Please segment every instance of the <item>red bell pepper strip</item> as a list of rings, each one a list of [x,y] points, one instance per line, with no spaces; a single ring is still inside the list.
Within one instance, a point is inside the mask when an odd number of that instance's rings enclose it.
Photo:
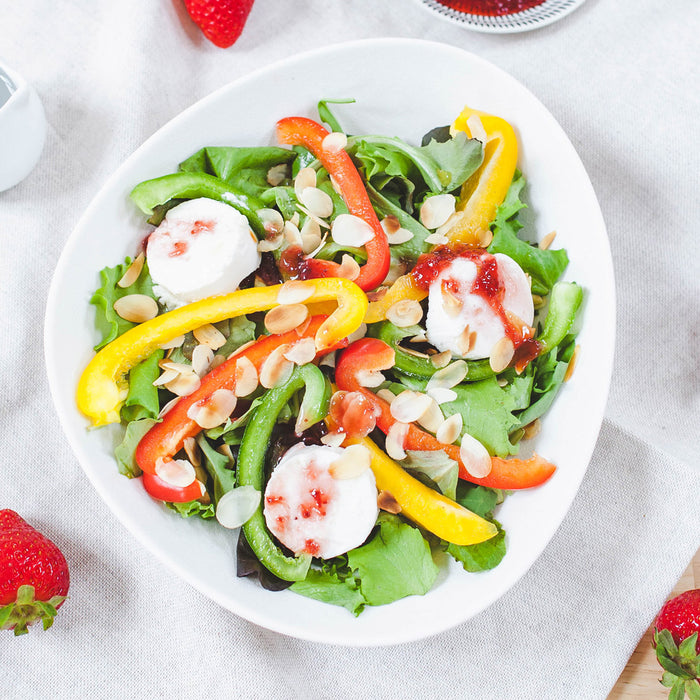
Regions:
[[[492,456],[492,470],[486,477],[476,478],[468,472],[460,457],[460,448],[456,445],[446,445],[440,442],[432,435],[419,428],[414,424],[410,424],[404,444],[404,449],[428,451],[444,450],[449,457],[459,463],[459,477],[466,481],[493,488],[512,490],[528,488],[540,485],[549,479],[555,471],[555,466],[537,455],[525,460],[513,458],[505,459]],[[335,377],[337,386],[340,390],[361,392],[377,409],[376,425],[383,433],[387,434],[396,419],[391,415],[390,404],[359,384],[358,375],[359,371],[367,371],[389,369],[393,364],[394,350],[381,340],[373,338],[364,338],[355,342],[342,352],[336,364]]]
[[[142,481],[144,488],[149,495],[155,499],[171,503],[185,503],[196,500],[202,497],[202,488],[199,481],[196,479],[189,485],[185,487],[177,487],[169,484],[154,474],[144,472],[142,476]]]
[[[188,417],[187,412],[192,405],[206,398],[219,389],[234,390],[236,382],[236,367],[239,359],[245,357],[252,362],[258,372],[267,357],[278,347],[284,344],[297,342],[302,338],[313,337],[327,317],[322,314],[311,318],[309,325],[300,335],[295,329],[284,334],[263,336],[252,344],[217,367],[202,378],[200,387],[192,394],[182,397],[163,417],[161,422],[157,423],[146,433],[137,446],[135,453],[135,460],[144,473],[155,474],[156,462],[170,458],[182,448],[186,438],[196,436],[202,429],[195,421]],[[344,338],[341,342],[332,347],[317,353],[319,357],[347,344]]]
[[[277,122],[277,136],[281,143],[292,145],[302,145],[318,159],[337,185],[350,213],[362,219],[372,227],[375,236],[366,243],[367,261],[360,269],[360,275],[353,281],[366,292],[380,286],[388,274],[390,263],[389,244],[372,205],[361,177],[351,158],[344,149],[330,150],[323,147],[324,138],[330,134],[322,125],[310,119],[301,117],[288,117]],[[312,258],[302,260],[299,269],[299,274],[302,279],[322,277],[337,277],[339,265],[332,261],[326,261]]]

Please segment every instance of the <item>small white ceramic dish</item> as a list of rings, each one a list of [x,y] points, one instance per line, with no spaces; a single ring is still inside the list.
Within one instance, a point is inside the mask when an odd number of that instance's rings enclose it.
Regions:
[[[461,11],[448,7],[437,0],[417,0],[423,5],[443,18],[447,20],[472,30],[487,33],[515,33],[528,31],[543,27],[561,19],[583,4],[584,0],[545,0],[542,4],[519,12],[496,16],[482,15]]]
[[[24,179],[36,165],[42,152],[46,133],[46,120],[42,104],[35,90],[17,73],[0,60],[0,192],[9,189]]]
[[[421,639],[468,620],[503,595],[526,572],[545,547],[567,513],[588,465],[603,417],[612,365],[614,334],[614,286],[611,259],[603,219],[589,179],[571,143],[547,109],[517,81],[498,68],[473,55],[448,45],[403,39],[376,39],[334,46],[285,60],[230,84],[183,112],[151,137],[115,173],[96,196],[72,234],[59,261],[50,290],[45,322],[45,351],[50,388],[62,426],[82,466],[104,500],[138,540],[205,595],[244,618],[278,632],[315,641],[355,646],[381,645]],[[91,430],[74,403],[75,387],[96,341],[90,295],[99,284],[98,271],[132,255],[149,228],[127,198],[130,190],[139,181],[174,171],[180,161],[204,145],[261,145],[273,143],[276,119],[295,114],[315,117],[318,99],[354,97],[356,104],[336,108],[347,132],[398,135],[416,144],[430,128],[450,123],[466,104],[504,117],[514,125],[520,141],[520,166],[528,178],[529,215],[541,236],[556,228],[558,246],[567,248],[571,262],[565,277],[583,284],[587,294],[580,340],[582,352],[575,374],[562,391],[536,439],[536,450],[558,465],[558,471],[544,487],[508,497],[497,516],[508,532],[508,554],[496,570],[469,575],[456,564],[445,567],[433,590],[425,596],[407,598],[387,606],[367,609],[357,619],[344,610],[286,592],[268,593],[251,580],[235,578],[235,534],[211,522],[185,520],[148,498],[138,481],[120,476],[111,452],[119,427]]]

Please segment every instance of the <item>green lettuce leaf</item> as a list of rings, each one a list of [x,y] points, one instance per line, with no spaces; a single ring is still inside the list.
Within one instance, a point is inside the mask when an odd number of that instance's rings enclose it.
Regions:
[[[215,507],[213,503],[206,504],[206,505],[198,501],[189,501],[191,502],[179,503],[166,503],[166,506],[170,509],[180,514],[182,518],[195,517],[200,517],[204,519],[215,518]]]
[[[310,569],[303,581],[296,582],[289,588],[294,592],[313,599],[326,603],[344,607],[356,616],[361,613],[366,603],[365,599],[358,587],[357,581],[351,576],[342,576],[335,571],[330,571],[325,569]]]
[[[160,411],[158,388],[152,384],[159,375],[161,370],[158,363],[165,355],[164,350],[157,350],[146,359],[131,369],[128,376],[129,386],[128,394],[120,413],[122,421],[129,422],[146,418],[157,419]]]
[[[127,288],[121,288],[117,284],[133,261],[128,256],[124,263],[115,267],[105,267],[100,273],[101,285],[93,294],[89,302],[96,307],[95,326],[103,339],[93,348],[97,351],[136,325],[120,317],[113,308],[116,300],[129,294],[142,294],[155,298],[151,279],[145,262],[141,273],[136,281]]]
[[[213,503],[216,504],[223,495],[234,488],[236,484],[236,474],[228,457],[215,449],[201,432],[197,437],[196,440],[204,456],[204,461],[202,465],[206,470],[212,479],[213,483],[213,488],[210,492],[211,494],[213,490]]]
[[[498,490],[463,481],[459,481],[455,500],[464,507],[482,517],[489,520],[493,520],[493,511],[495,507],[499,502],[501,492]]]
[[[447,497],[455,501],[458,482],[459,464],[448,456],[444,450],[425,451],[413,450],[406,450],[407,458],[401,461],[401,465],[415,476],[421,474],[429,479]]]
[[[124,435],[121,442],[115,448],[114,453],[120,473],[130,478],[138,477],[143,473],[136,463],[134,456],[137,445],[146,433],[157,421],[149,418],[142,419],[130,422],[126,427]]]
[[[451,138],[442,142],[432,139],[420,149],[429,154],[437,164],[440,177],[444,182],[443,186],[445,191],[451,191],[462,185],[480,166],[483,161],[483,148],[480,141],[468,138],[465,132],[459,131]]]
[[[466,571],[471,572],[483,571],[495,568],[502,560],[506,553],[505,532],[497,522],[498,533],[490,539],[474,545],[461,546],[450,543],[447,548],[447,552],[460,563]]]

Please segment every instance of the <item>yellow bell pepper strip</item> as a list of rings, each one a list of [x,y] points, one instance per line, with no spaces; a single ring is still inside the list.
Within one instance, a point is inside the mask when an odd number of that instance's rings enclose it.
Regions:
[[[458,545],[473,545],[487,540],[498,534],[496,526],[412,477],[398,464],[391,459],[373,442],[367,437],[360,440],[349,439],[348,444],[358,443],[363,445],[369,450],[371,458],[370,466],[374,474],[378,490],[388,491],[402,508],[400,513],[443,540]]]
[[[76,394],[78,408],[97,426],[120,421],[119,412],[128,392],[127,372],[161,346],[176,337],[206,324],[251,313],[268,310],[278,305],[277,297],[282,285],[239,290],[225,295],[210,297],[179,308],[137,325],[113,341],[94,356],[84,371],[79,381]],[[315,335],[316,349],[321,351],[329,348],[355,331],[363,321],[368,303],[366,296],[358,286],[349,280],[340,278],[324,278],[297,282],[308,287],[312,294],[304,301],[310,303],[336,300],[338,307],[319,328]]]
[[[466,107],[451,126],[451,132],[462,131],[473,137],[469,122],[470,117],[478,117],[486,133],[487,142],[484,146],[484,159],[481,166],[462,186],[457,206],[458,219],[446,234],[451,244],[456,243],[464,243],[475,246],[479,245],[483,235],[495,217],[497,208],[504,200],[513,178],[517,164],[518,150],[515,133],[510,124],[501,118]]]
[[[387,311],[395,303],[404,300],[410,300],[421,301],[428,295],[428,291],[420,287],[410,273],[398,278],[381,299],[369,303],[367,313],[364,319],[365,323],[376,323],[385,319]]]
[[[349,155],[344,149],[332,149],[324,148],[324,139],[329,133],[324,127],[311,119],[300,117],[288,117],[277,122],[277,135],[281,143],[292,145],[302,145],[315,155],[335,182],[350,213],[362,219],[372,228],[374,235],[365,245],[367,253],[367,262],[361,266],[359,275],[355,281],[363,290],[372,290],[379,286],[387,276],[390,264],[390,252],[386,235],[377,217],[364,185],[362,178]],[[325,277],[337,275],[338,263],[312,258],[300,260],[299,274],[302,278],[311,277]]]
[[[189,395],[181,397],[173,407],[165,414],[160,422],[154,424],[138,443],[135,453],[135,461],[144,473],[155,474],[158,461],[172,458],[183,446],[186,438],[196,436],[203,429],[188,416],[188,411],[194,404],[204,401],[217,390],[226,389],[234,391],[237,383],[237,366],[243,356],[252,363],[258,373],[265,361],[274,350],[282,345],[293,344],[304,338],[313,337],[326,318],[325,316],[313,316],[303,334],[293,330],[282,334],[262,336],[253,343],[221,364],[203,377],[199,388]],[[327,352],[347,345],[347,339],[342,339],[336,346],[317,353],[317,358]]]
[[[516,490],[537,486],[548,480],[556,469],[554,465],[537,455],[525,460],[514,458],[503,459],[491,456],[491,471],[486,477],[478,478],[470,474],[461,458],[459,446],[442,444],[436,437],[411,423],[408,428],[403,447],[410,450],[425,451],[444,450],[448,456],[459,464],[459,477],[468,482],[499,489]],[[359,392],[373,403],[376,409],[376,426],[386,435],[396,421],[387,402],[360,384],[358,376],[361,371],[385,370],[393,365],[395,357],[394,349],[377,338],[363,338],[353,343],[343,351],[336,364],[335,379],[339,389],[345,391]]]

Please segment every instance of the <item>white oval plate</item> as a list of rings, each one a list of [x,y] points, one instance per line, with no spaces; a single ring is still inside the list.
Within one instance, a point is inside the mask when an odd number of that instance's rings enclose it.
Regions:
[[[547,109],[515,79],[480,58],[448,45],[403,39],[379,39],[342,44],[285,60],[226,86],[183,112],[146,141],[114,174],[92,201],[70,238],[60,258],[50,290],[45,321],[45,352],[50,388],[62,426],[81,465],[103,499],[138,540],[202,593],[245,619],[281,633],[315,641],[355,646],[383,645],[424,638],[465,621],[498,599],[526,572],[550,540],[568,510],[586,470],[601,425],[611,372],[614,336],[614,286],[611,259],[603,219],[589,179],[571,143]],[[235,534],[210,521],[184,520],[147,497],[139,482],[119,475],[111,450],[119,431],[116,426],[92,431],[74,403],[75,386],[96,341],[90,295],[99,284],[98,271],[133,255],[149,228],[127,198],[130,190],[139,181],[175,171],[178,163],[204,145],[260,145],[273,143],[275,120],[287,115],[315,116],[317,99],[354,97],[358,102],[337,109],[348,132],[397,135],[417,144],[430,128],[450,123],[466,104],[504,117],[514,125],[520,140],[520,166],[528,177],[529,216],[535,220],[539,237],[556,228],[558,246],[567,248],[571,261],[565,277],[585,285],[587,297],[580,342],[583,352],[574,376],[561,393],[536,440],[536,450],[559,466],[555,475],[544,487],[510,496],[497,514],[508,533],[508,553],[499,567],[492,571],[469,575],[456,564],[446,568],[432,591],[425,596],[407,598],[387,606],[366,609],[357,619],[341,608],[323,604],[288,592],[268,593],[251,580],[235,578]]]
[[[487,33],[515,33],[528,31],[546,26],[566,16],[582,4],[585,0],[546,0],[542,4],[520,12],[497,16],[490,16],[474,14],[453,9],[442,4],[436,0],[419,0],[420,3],[443,18],[471,30]]]

